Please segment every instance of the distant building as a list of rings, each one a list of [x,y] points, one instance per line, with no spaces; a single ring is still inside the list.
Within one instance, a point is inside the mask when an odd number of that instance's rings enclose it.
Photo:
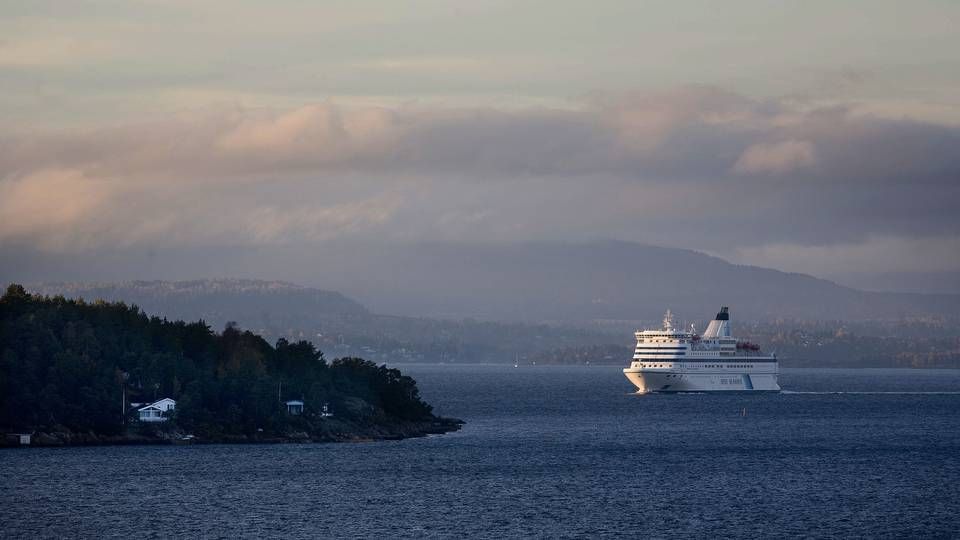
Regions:
[[[321,417],[325,418],[332,417],[333,413],[330,411],[329,406],[326,402],[322,407],[322,411],[320,415]]]
[[[163,422],[169,419],[168,413],[174,410],[176,405],[176,401],[170,398],[164,398],[137,409],[138,413],[138,417],[141,422]]]
[[[10,443],[16,445],[31,445],[31,434],[27,433],[9,433],[4,436],[7,443]]]
[[[293,415],[301,415],[304,410],[304,402],[301,400],[291,400],[283,402],[285,403],[287,413]]]

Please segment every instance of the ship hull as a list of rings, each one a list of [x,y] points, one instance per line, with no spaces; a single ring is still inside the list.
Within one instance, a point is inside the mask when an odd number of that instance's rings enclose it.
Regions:
[[[762,373],[708,372],[689,373],[672,370],[653,370],[641,368],[624,368],[624,373],[628,380],[636,386],[639,393],[714,392],[740,393],[777,392],[781,390],[777,380],[777,373]]]

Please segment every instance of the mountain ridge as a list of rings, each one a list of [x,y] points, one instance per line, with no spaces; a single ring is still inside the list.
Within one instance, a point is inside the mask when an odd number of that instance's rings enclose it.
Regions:
[[[330,243],[319,249],[288,248],[257,252],[258,258],[242,253],[222,253],[224,266],[247,269],[251,274],[278,278],[269,280],[241,279],[187,280],[161,286],[146,280],[84,284],[84,292],[103,295],[107,299],[120,299],[113,288],[124,283],[155,288],[157,293],[186,295],[202,284],[214,284],[223,293],[284,296],[288,301],[298,295],[314,295],[308,303],[268,304],[292,318],[301,313],[352,314],[358,316],[385,314],[407,317],[457,320],[468,318],[490,321],[580,323],[606,319],[656,321],[667,307],[687,319],[707,318],[721,305],[729,305],[738,320],[800,319],[805,320],[890,320],[927,316],[960,318],[960,295],[866,291],[807,274],[730,262],[718,256],[688,249],[648,245],[616,240],[587,242],[521,242],[506,244],[473,244],[429,243],[358,246]],[[47,294],[61,292],[65,284],[46,282],[33,289]],[[282,267],[263,267],[277,260],[290,261]],[[170,315],[190,318],[194,312],[177,312]]]
[[[384,250],[362,261],[369,268],[381,268],[389,261],[389,276],[356,287],[327,273],[322,276],[336,288],[357,299],[374,311],[451,318],[470,316],[494,320],[553,320],[580,321],[606,318],[654,320],[668,307],[689,317],[705,317],[722,305],[730,305],[738,319],[792,318],[818,320],[855,319],[891,319],[929,315],[957,317],[960,295],[873,292],[860,290],[807,274],[732,263],[714,255],[691,250],[616,241],[574,243],[543,242],[494,245],[421,244]],[[362,269],[347,266],[341,270],[343,275],[357,275]]]

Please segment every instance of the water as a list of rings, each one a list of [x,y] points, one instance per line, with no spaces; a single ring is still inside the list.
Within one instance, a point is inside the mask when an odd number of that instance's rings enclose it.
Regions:
[[[960,371],[880,370],[783,370],[780,383],[791,392],[777,395],[637,395],[616,367],[405,366],[418,379],[424,396],[442,413],[468,421],[463,432],[414,440],[361,444],[16,449],[0,451],[0,537],[463,537],[662,537],[689,536],[769,537],[773,536],[958,537],[960,529]]]

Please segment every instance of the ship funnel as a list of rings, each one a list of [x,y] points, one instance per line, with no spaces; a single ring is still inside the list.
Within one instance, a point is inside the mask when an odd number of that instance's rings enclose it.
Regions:
[[[702,337],[704,338],[731,337],[731,332],[729,320],[729,314],[728,307],[723,306],[717,314],[715,319],[710,322]]]

